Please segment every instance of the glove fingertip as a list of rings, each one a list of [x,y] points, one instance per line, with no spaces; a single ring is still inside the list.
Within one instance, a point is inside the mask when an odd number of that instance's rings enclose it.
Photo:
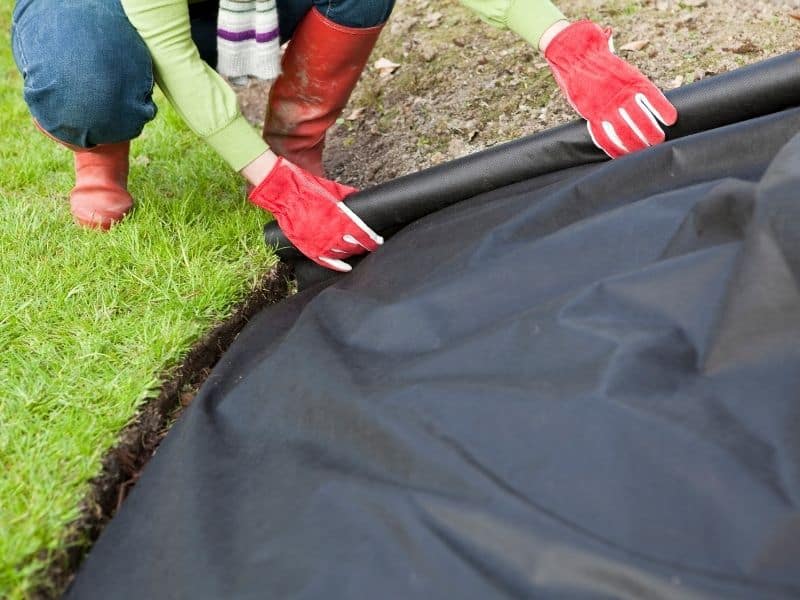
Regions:
[[[652,86],[650,95],[640,92],[635,95],[635,100],[643,109],[648,111],[659,121],[666,126],[674,125],[677,121],[678,115],[676,108],[657,87]]]
[[[340,260],[328,258],[329,257],[320,256],[317,260],[318,264],[336,271],[343,272],[349,272],[352,270],[352,266]]]
[[[589,129],[590,134],[595,145],[599,148],[608,156],[612,159],[620,158],[629,152],[622,141],[619,137],[614,126],[608,121],[602,123],[600,129],[602,133],[598,133],[590,124]],[[614,139],[608,134],[613,131]]]
[[[678,116],[677,109],[666,98],[662,96],[663,100],[663,106],[661,106],[659,111],[662,123],[666,126],[673,126],[677,121]]]
[[[373,232],[368,233],[364,231],[365,235],[361,237],[363,240],[363,244],[370,252],[375,250],[384,243],[383,237]]]

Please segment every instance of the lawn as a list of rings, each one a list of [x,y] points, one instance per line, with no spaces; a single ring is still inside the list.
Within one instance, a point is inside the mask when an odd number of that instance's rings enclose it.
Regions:
[[[21,97],[22,83],[11,58],[9,38],[11,1],[0,5],[0,26],[6,41],[0,47],[0,243],[3,264],[0,273],[0,501],[0,597],[22,598],[46,581],[47,557],[62,546],[91,480],[99,471],[103,456],[143,402],[157,393],[161,377],[176,365],[200,336],[226,317],[276,262],[261,240],[261,229],[268,215],[245,203],[241,179],[188,131],[160,97],[160,115],[132,145],[131,190],[138,204],[131,217],[107,234],[77,229],[72,223],[66,198],[72,183],[71,154],[35,131]]]

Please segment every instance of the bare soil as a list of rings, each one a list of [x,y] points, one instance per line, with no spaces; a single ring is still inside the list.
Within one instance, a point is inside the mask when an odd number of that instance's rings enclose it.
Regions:
[[[495,30],[453,0],[400,0],[340,121],[329,131],[324,162],[328,176],[357,187],[365,187],[574,119],[575,115],[560,94],[539,52],[509,32]],[[620,54],[640,69],[665,90],[800,48],[800,0],[733,2],[726,0],[564,0],[557,3],[570,19],[589,18],[614,29],[616,46]],[[268,84],[253,82],[239,91],[241,105],[250,122],[259,125],[263,122]],[[388,77],[373,65],[382,57],[401,65]],[[620,48],[632,42],[647,42],[639,50],[627,51]]]

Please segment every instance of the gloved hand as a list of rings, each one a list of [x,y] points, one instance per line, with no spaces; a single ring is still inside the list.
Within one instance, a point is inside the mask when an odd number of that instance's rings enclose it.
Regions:
[[[318,264],[337,271],[347,272],[353,268],[341,259],[368,251],[373,251],[384,241],[342,202],[343,198],[357,190],[314,175],[280,157],[273,169],[249,195],[249,200],[254,204],[271,212],[286,236],[303,254]]]
[[[666,135],[655,119],[666,125],[673,125],[677,119],[677,111],[658,88],[637,69],[614,54],[610,29],[604,30],[590,21],[580,21],[571,24],[555,36],[546,48],[544,54],[558,84],[572,106],[586,120],[594,143],[613,159],[664,141]]]

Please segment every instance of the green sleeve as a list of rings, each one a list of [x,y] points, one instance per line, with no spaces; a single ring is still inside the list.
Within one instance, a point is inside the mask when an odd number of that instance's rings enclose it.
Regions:
[[[513,31],[533,46],[538,48],[538,42],[545,31],[557,21],[567,19],[549,0],[459,0],[462,4],[478,13],[483,20],[496,27]]]
[[[235,93],[221,77],[200,58],[198,51],[192,40],[187,0],[121,0],[126,14],[145,42],[152,56],[157,83],[168,99],[190,128],[212,146],[235,170],[239,171],[267,149],[266,144],[240,113]]]

